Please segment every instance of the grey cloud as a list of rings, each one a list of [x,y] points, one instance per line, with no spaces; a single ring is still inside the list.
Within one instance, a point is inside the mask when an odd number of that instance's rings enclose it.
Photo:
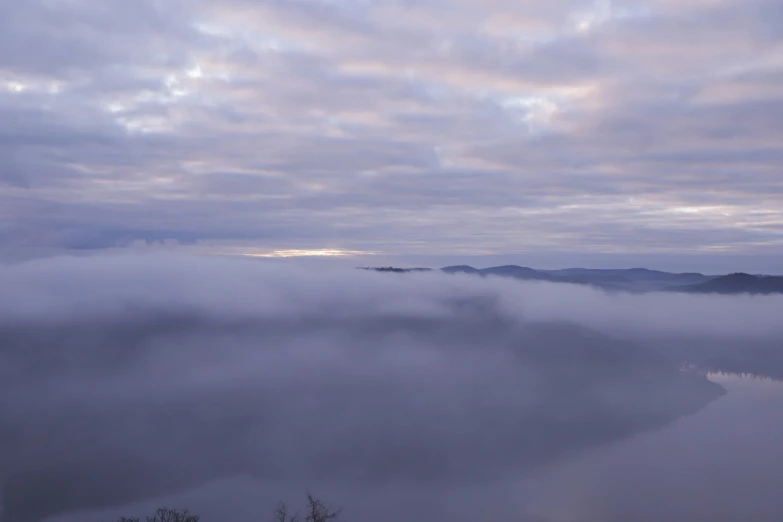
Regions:
[[[188,26],[182,18],[178,1],[165,4],[142,1],[130,4],[123,2],[47,2],[36,0],[22,4],[6,4],[3,8],[3,33],[2,46],[10,51],[4,54],[3,65],[17,71],[30,71],[46,75],[59,74],[77,74],[129,60],[143,59],[152,63],[177,64],[185,56],[183,42],[198,43],[198,33]]]
[[[51,230],[68,229],[67,237],[102,238],[94,244],[128,243],[123,229],[139,239],[176,235],[185,243],[199,236],[192,218],[209,213],[201,237],[269,242],[272,248],[285,246],[285,236],[317,247],[339,243],[400,253],[429,242],[443,252],[464,250],[455,228],[483,249],[499,252],[522,229],[526,245],[561,249],[601,229],[601,242],[579,241],[579,248],[616,250],[629,242],[649,250],[665,248],[667,230],[670,251],[683,247],[752,249],[758,241],[774,242],[782,217],[773,214],[751,234],[716,219],[695,229],[676,213],[666,223],[649,217],[664,207],[727,206],[748,215],[758,206],[779,207],[780,124],[774,22],[780,9],[775,2],[758,0],[748,4],[639,2],[617,4],[606,14],[583,2],[402,3],[324,2],[131,3],[8,3],[2,7],[4,62],[0,63],[2,182],[11,188],[0,204],[20,210],[8,241],[47,242]],[[516,209],[562,215],[561,207],[572,205],[565,219],[502,220]],[[69,210],[46,217],[27,212],[38,203]],[[622,202],[642,196],[650,200],[648,208],[625,209]],[[589,195],[592,211],[575,208]],[[261,231],[255,221],[259,215],[267,222]],[[557,246],[542,238],[562,238]],[[591,22],[578,32],[579,19]]]

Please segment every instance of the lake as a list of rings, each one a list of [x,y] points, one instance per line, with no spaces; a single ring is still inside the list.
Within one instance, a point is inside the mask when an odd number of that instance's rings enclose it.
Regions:
[[[264,483],[244,476],[212,483],[193,491],[110,510],[90,513],[77,513],[50,519],[54,522],[111,522],[121,515],[141,516],[162,505],[177,508],[185,507],[202,516],[202,522],[253,522],[273,519],[271,510],[279,498],[299,505],[307,488],[345,510],[341,520],[350,521],[449,520],[485,522],[505,520],[560,522],[702,522],[745,521],[762,522],[783,520],[783,382],[724,374],[710,374],[710,379],[723,385],[729,392],[697,413],[678,420],[664,428],[605,446],[523,477],[510,477],[495,483],[452,485],[437,484],[396,485],[296,484]]]
[[[694,415],[682,418],[664,429],[640,435],[553,467],[540,474],[531,487],[538,511],[546,514],[550,520],[577,522],[746,521],[783,521],[783,382],[724,374],[711,374],[710,379],[724,386],[729,392]]]

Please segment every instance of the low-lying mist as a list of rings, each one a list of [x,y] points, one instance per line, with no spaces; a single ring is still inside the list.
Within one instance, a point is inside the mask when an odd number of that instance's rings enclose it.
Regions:
[[[2,522],[35,522],[49,518],[95,520],[131,509],[173,494],[200,490],[193,502],[222,522],[271,519],[271,508],[278,499],[295,500],[309,488],[346,508],[342,520],[533,520],[522,483],[529,474],[638,433],[658,429],[719,399],[724,390],[700,374],[680,371],[686,362],[706,370],[762,357],[770,373],[783,368],[774,349],[783,337],[783,296],[722,296],[609,293],[587,287],[435,273],[387,274],[331,267],[320,270],[258,260],[175,256],[55,258],[0,267],[0,473]],[[537,515],[562,520],[554,513]]]

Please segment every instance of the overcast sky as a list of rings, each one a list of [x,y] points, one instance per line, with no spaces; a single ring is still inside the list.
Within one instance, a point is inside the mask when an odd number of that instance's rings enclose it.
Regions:
[[[680,268],[705,269],[709,256],[727,260],[720,268],[733,269],[734,259],[773,260],[783,249],[783,4],[777,0],[304,0],[31,0],[0,2],[0,242],[3,258],[66,251],[90,251],[164,244],[169,248],[227,253],[333,250],[379,254],[379,259],[423,259],[424,254],[455,261],[472,256],[515,256],[521,264],[569,265],[569,253],[606,260],[616,254],[620,264],[653,259],[668,267],[685,253],[701,261]],[[775,261],[745,263],[774,272]]]

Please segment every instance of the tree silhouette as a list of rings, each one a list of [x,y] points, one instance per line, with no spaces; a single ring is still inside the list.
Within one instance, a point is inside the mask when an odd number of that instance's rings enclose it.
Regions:
[[[304,522],[326,522],[337,518],[341,514],[341,509],[334,510],[321,501],[313,497],[309,492],[307,495],[307,507]],[[300,522],[299,513],[293,515],[289,515],[285,504],[280,502],[274,513],[274,518],[275,522]]]
[[[274,522],[326,522],[337,519],[342,510],[340,509],[334,510],[321,501],[312,496],[309,492],[307,495],[307,505],[305,518],[303,520],[299,518],[299,512],[289,515],[286,505],[280,502],[274,512]],[[158,509],[153,516],[146,516],[146,522],[199,522],[200,517],[195,515],[190,514],[188,510],[178,511],[163,507]],[[121,517],[116,522],[140,522],[139,517]]]
[[[190,514],[188,510],[184,510],[180,512],[164,507],[158,509],[153,516],[146,516],[146,522],[199,522],[199,516]],[[117,522],[140,522],[139,518],[120,517]]]

